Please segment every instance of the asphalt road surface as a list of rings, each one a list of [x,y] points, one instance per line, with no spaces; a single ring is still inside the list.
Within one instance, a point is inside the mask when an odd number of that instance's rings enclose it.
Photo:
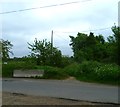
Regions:
[[[111,103],[117,103],[118,105],[118,87],[106,85],[96,84],[82,82],[69,80],[70,81],[62,80],[44,80],[26,79],[22,79],[13,78],[9,79],[2,79],[2,90],[7,92],[18,93],[27,94],[29,95],[44,96],[54,97],[65,98],[77,100],[80,100],[94,102]]]

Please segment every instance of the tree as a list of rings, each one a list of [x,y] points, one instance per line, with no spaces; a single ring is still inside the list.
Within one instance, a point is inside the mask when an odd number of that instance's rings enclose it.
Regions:
[[[32,51],[31,54],[32,56],[36,57],[37,65],[46,65],[59,66],[61,62],[61,51],[54,47],[51,48],[51,43],[46,41],[46,39],[42,41],[40,41],[36,39],[35,39],[33,44],[28,43],[29,47],[28,48]]]
[[[105,40],[103,36],[101,35],[97,36],[96,37],[96,41],[97,39],[98,43],[100,43],[104,44],[105,42]]]
[[[116,64],[120,65],[120,56],[119,58],[120,52],[120,28],[116,26],[114,26],[110,29],[112,29],[113,35],[108,37],[108,41],[105,41],[104,37],[102,35],[94,36],[95,35],[91,32],[88,37],[88,35],[82,33],[78,33],[77,36],[77,37],[70,36],[71,40],[71,44],[70,44],[72,47],[74,53],[74,57],[75,61],[81,62],[85,60],[93,60],[102,62],[113,63],[118,63]]]
[[[99,61],[103,60],[106,56],[107,55],[106,53],[106,49],[104,43],[105,45],[105,41],[103,36],[102,35],[96,36],[94,36],[94,32],[93,34],[91,31],[89,35],[81,33],[78,33],[76,38],[72,36],[70,36],[71,40],[72,43],[70,44],[72,47],[74,54],[74,58],[77,62],[81,62],[87,60],[95,60]]]
[[[95,46],[97,42],[95,37],[93,33],[91,31],[89,35],[89,36],[86,34],[82,33],[78,33],[76,38],[75,38],[72,36],[70,36],[72,44],[71,42],[70,47],[71,45],[74,53],[74,58],[77,62],[81,62],[87,60],[93,60],[94,58],[94,54],[93,54]]]
[[[0,51],[0,53],[2,57],[3,61],[8,59],[9,57],[9,53],[13,54],[13,52],[11,50],[13,46],[13,43],[12,45],[10,41],[1,39],[0,42],[0,49],[1,47],[2,51]]]
[[[70,46],[72,46],[72,49],[74,53],[74,57],[75,61],[82,62],[84,60],[84,56],[83,52],[80,51],[86,47],[86,44],[87,34],[81,33],[78,32],[77,37],[76,38],[72,36],[70,36],[71,40],[71,42]]]
[[[120,52],[120,27],[117,27],[116,25],[112,27],[113,36],[110,36],[107,38],[109,43],[109,47],[111,52],[110,53],[112,54],[110,54],[113,60],[114,58],[115,61],[115,63],[116,61],[119,66],[120,64],[120,56],[119,58]]]
[[[61,67],[63,68],[69,65],[74,62],[72,55],[71,57],[69,56],[63,55],[62,58],[62,62]]]
[[[88,35],[86,41],[87,47],[94,47],[92,46],[96,45],[96,38],[94,37],[94,33],[90,32],[89,37]]]

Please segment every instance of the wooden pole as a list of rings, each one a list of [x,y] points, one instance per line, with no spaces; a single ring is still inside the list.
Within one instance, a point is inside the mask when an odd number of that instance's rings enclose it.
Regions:
[[[51,55],[53,51],[53,31],[52,29],[51,36]]]

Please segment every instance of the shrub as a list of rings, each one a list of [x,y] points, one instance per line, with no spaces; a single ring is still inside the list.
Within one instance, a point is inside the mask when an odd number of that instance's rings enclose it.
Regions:
[[[14,68],[15,69],[35,69],[35,65],[31,63],[26,63],[23,61],[10,61],[6,64],[2,64],[2,77],[12,77],[13,75]]]
[[[115,84],[119,82],[120,68],[118,65],[114,64],[107,64],[101,63],[94,61],[85,61],[87,62],[82,62],[84,63],[80,64],[81,68],[82,72],[81,70],[81,75],[78,76],[78,79],[81,80],[86,81],[99,82],[106,83]]]
[[[98,78],[104,80],[114,81],[118,81],[118,80],[120,73],[120,67],[114,64],[102,64],[102,66],[100,66],[100,67],[95,69],[95,72]]]
[[[62,69],[56,67],[44,66],[38,66],[37,69],[44,69],[44,74],[43,78],[48,79],[64,79],[68,77],[68,76],[65,72],[64,73]]]
[[[84,62],[80,64],[76,63],[73,63],[68,66],[64,68],[64,72],[65,72],[70,76],[76,76],[74,77],[83,76],[89,76],[94,74],[95,68],[100,66],[101,64],[95,61],[84,61]]]
[[[63,68],[69,65],[74,62],[73,59],[73,58],[66,56],[62,56],[62,60],[61,67]]]
[[[82,74],[86,74],[85,75],[93,73],[91,74],[93,74],[95,70],[96,67],[100,67],[101,65],[99,62],[95,61],[85,61],[80,64],[82,72]]]
[[[79,67],[77,63],[73,63],[69,65],[64,68],[63,71],[69,75],[70,76],[76,76],[76,74],[78,71],[78,67]]]
[[[15,61],[17,62],[11,62],[11,64],[14,64],[14,69],[35,69],[35,64],[33,63],[28,63],[24,61],[17,61],[19,62]]]
[[[12,77],[13,75],[14,65],[12,64],[2,64],[2,77]]]

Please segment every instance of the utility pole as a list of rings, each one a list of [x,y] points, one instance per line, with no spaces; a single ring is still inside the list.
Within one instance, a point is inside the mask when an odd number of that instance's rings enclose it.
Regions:
[[[118,29],[120,29],[120,0],[118,3]]]
[[[53,31],[52,29],[51,36],[51,55],[53,51]]]

